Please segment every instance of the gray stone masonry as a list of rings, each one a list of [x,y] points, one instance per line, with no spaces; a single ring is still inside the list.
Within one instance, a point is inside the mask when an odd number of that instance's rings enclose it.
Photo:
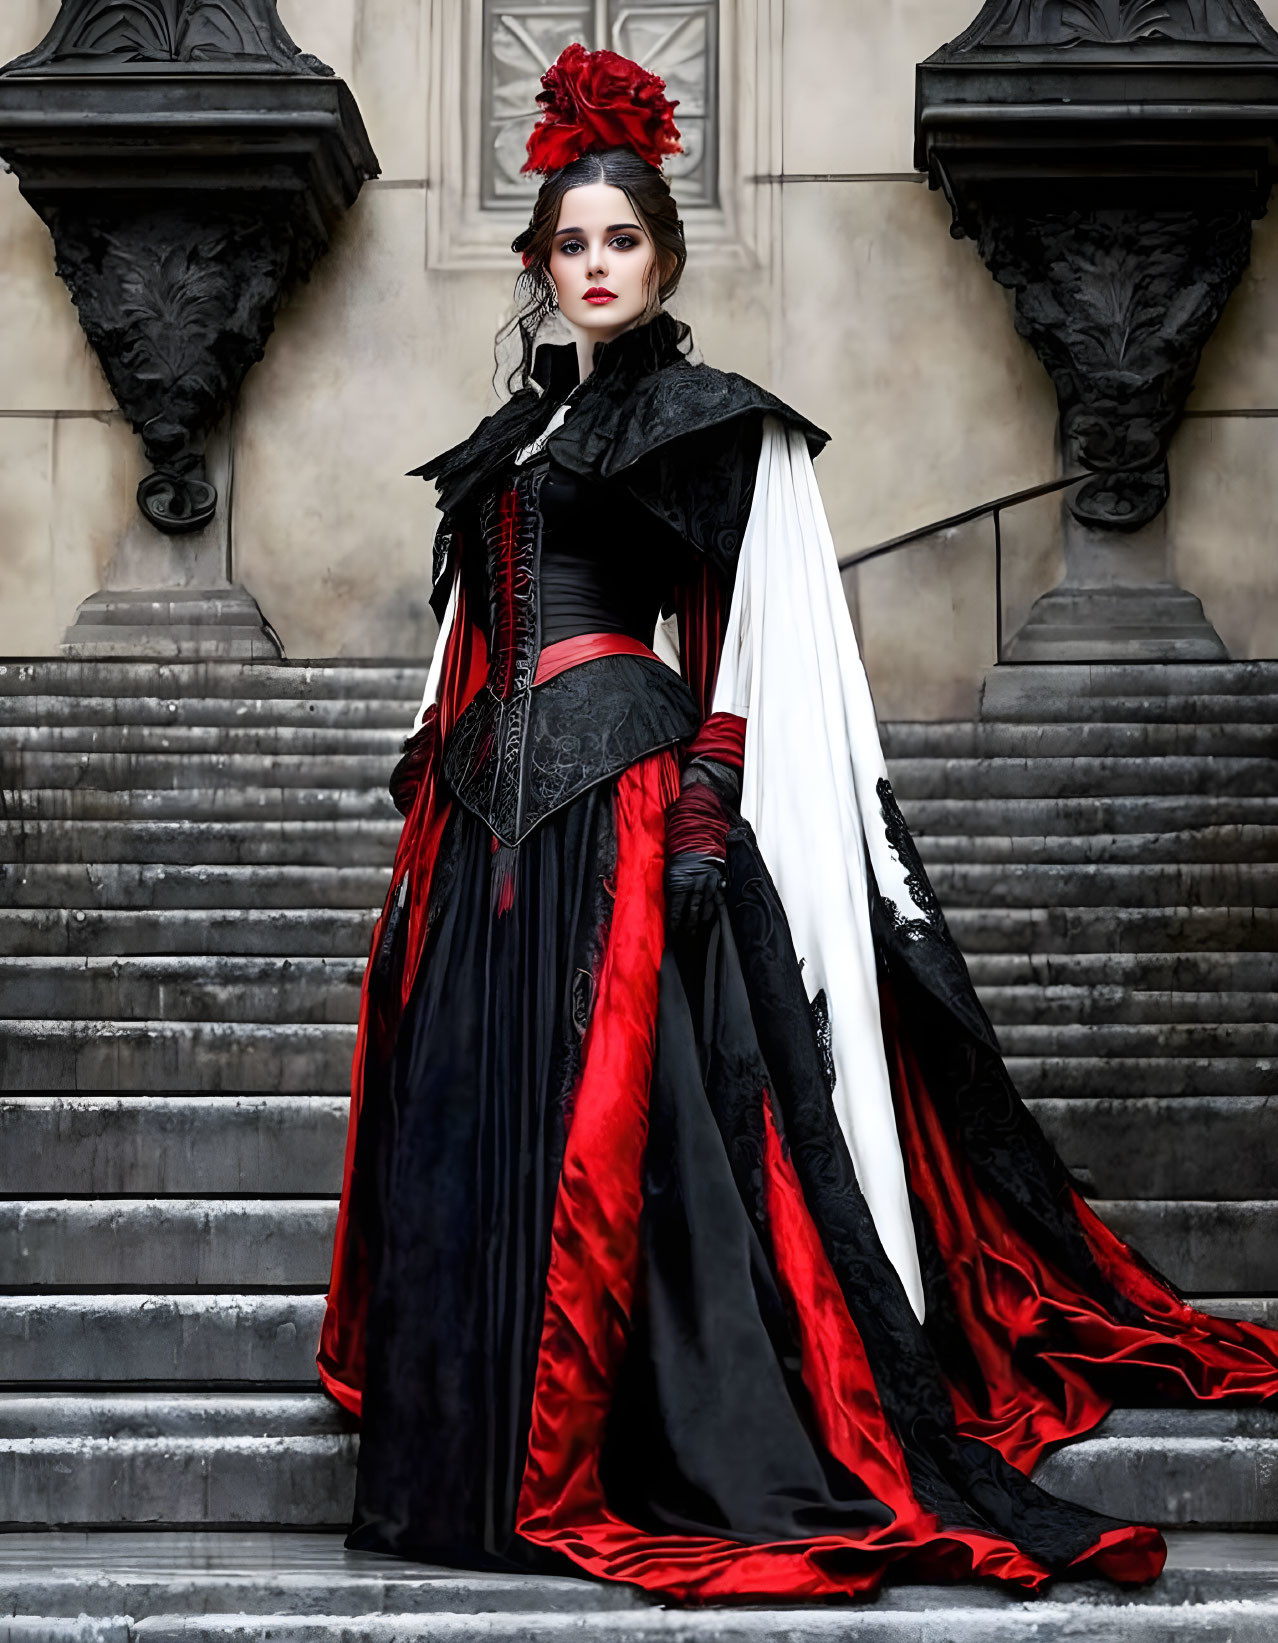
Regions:
[[[1055,1491],[1174,1529],[1168,1575],[1144,1592],[1066,1583],[1032,1605],[988,1589],[895,1587],[866,1608],[685,1613],[582,1582],[477,1577],[344,1554],[337,1531],[349,1512],[357,1434],[316,1386],[313,1361],[340,1177],[359,982],[400,825],[384,784],[424,683],[419,667],[61,661],[0,664],[0,1525],[0,1643],[457,1639],[835,1639],[920,1642],[1273,1643],[1278,1631],[1278,1410],[1115,1411],[1091,1437],[1046,1459],[1038,1477]],[[991,675],[978,722],[884,726],[897,792],[1022,1092],[1103,1216],[1187,1290],[1227,1316],[1278,1320],[1278,664],[1011,666]]]

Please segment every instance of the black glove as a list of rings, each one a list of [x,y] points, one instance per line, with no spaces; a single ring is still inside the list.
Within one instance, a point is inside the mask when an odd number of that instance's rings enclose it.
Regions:
[[[693,935],[712,919],[724,887],[724,861],[697,851],[686,851],[672,857],[667,861],[665,878],[668,926],[679,935]]]

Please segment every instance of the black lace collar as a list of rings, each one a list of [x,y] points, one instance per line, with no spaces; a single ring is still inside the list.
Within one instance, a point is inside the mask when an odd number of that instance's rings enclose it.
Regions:
[[[603,382],[615,377],[637,378],[686,357],[684,342],[691,337],[686,327],[663,310],[649,321],[629,328],[610,340],[597,342],[594,347],[592,372],[587,382]],[[575,341],[561,344],[542,343],[536,348],[530,374],[531,380],[555,401],[561,400],[581,382]]]

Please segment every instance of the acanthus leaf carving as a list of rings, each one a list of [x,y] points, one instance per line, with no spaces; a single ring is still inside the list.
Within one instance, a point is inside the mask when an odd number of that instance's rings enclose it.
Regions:
[[[1167,448],[1183,413],[1203,350],[1249,260],[1252,224],[1246,208],[1206,210],[1188,205],[1180,210],[1107,207],[1008,212],[989,210],[980,222],[979,249],[994,278],[1015,292],[1016,326],[1044,363],[1058,392],[1063,442],[1071,460],[1096,474],[1071,500],[1071,510],[1082,523],[1123,532],[1137,530],[1154,519],[1169,499]]]
[[[152,524],[171,535],[199,529],[211,519],[218,499],[204,472],[204,439],[232,404],[251,365],[262,357],[289,274],[305,271],[314,252],[300,245],[286,213],[276,218],[247,211],[206,214],[171,208],[141,209],[123,218],[53,208],[46,213],[55,243],[58,272],[70,290],[84,330],[99,357],[115,397],[136,431],[155,470],[139,485],[138,504]]]
[[[1255,0],[988,0],[975,22],[939,54],[939,58],[958,58],[971,51],[1118,46],[1150,50],[1165,44],[1240,47],[1278,57],[1278,37]]]
[[[333,71],[318,59],[299,50],[277,15],[276,0],[62,0],[60,13],[39,47],[7,64],[2,73],[87,63],[99,66],[145,62],[170,62],[194,65],[262,64],[286,71],[330,75]]]

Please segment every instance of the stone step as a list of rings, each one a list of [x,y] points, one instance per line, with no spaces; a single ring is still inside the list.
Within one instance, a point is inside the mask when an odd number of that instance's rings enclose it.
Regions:
[[[987,674],[982,689],[982,718],[999,714],[1006,706],[1033,704],[1042,708],[1044,718],[1058,716],[1049,710],[1065,705],[1072,714],[1076,703],[1117,698],[1162,700],[1175,697],[1192,698],[1227,695],[1278,696],[1278,664],[1264,660],[1239,662],[1179,663],[1084,663],[999,665]]]
[[[1083,986],[1047,986],[979,987],[982,1002],[997,1028],[1028,1027],[1125,1025],[1149,1027],[1156,1024],[1278,1023],[1278,996],[1272,991],[1246,993],[1226,992],[1153,991],[1116,984]]]
[[[188,791],[211,787],[259,787],[362,789],[384,788],[395,763],[395,754],[262,755],[210,753],[206,754],[30,752],[19,750],[2,756],[5,786],[27,788],[97,789],[105,791],[160,790]],[[1267,792],[1259,777],[1235,770],[1224,777],[1230,792]],[[1264,761],[1225,761],[1225,765],[1260,764]]]
[[[1191,723],[1106,722],[1094,723],[1004,723],[985,721],[889,722],[881,725],[882,748],[889,761],[923,759],[1020,759],[1098,757],[1110,759],[1169,757],[1278,757],[1278,696],[1273,697],[1271,718],[1257,722],[1195,724]]]
[[[889,766],[894,788],[904,806],[923,799],[1063,798],[1184,796],[1206,791],[1218,797],[1271,798],[1278,794],[1278,761],[1271,758],[1223,758],[1172,756],[1161,758],[1077,758],[897,759]],[[24,789],[193,790],[209,787],[383,788],[395,763],[395,754],[284,754],[194,753],[190,754],[17,751],[4,755],[5,786]]]
[[[89,1532],[5,1536],[0,1572],[12,1581],[21,1619],[0,1620],[0,1643],[314,1643],[532,1643],[534,1639],[581,1639],[585,1643],[835,1643],[1027,1643],[1064,1643],[1271,1643],[1278,1605],[1274,1592],[1272,1536],[1180,1530],[1169,1541],[1169,1562],[1158,1582],[1136,1592],[1090,1581],[1060,1581],[1032,1601],[992,1585],[890,1585],[870,1604],[662,1608],[633,1589],[567,1577],[473,1574],[344,1552],[338,1534],[225,1531],[215,1534]],[[26,1617],[36,1605],[55,1619]]]
[[[252,1092],[268,1088],[287,1093],[338,1094],[347,1087],[356,1031],[350,1023],[301,1023],[75,1020],[37,1018],[0,1020],[0,1086],[10,1091]],[[1133,1095],[1260,1095],[1278,1092],[1278,1045],[1272,1023],[1062,1026],[1009,1026],[999,1036],[1010,1070],[1023,1094],[1035,1096],[1093,1095],[1113,1086],[1115,1057],[1122,1060],[1121,1081]]]
[[[194,1199],[11,1200],[0,1202],[0,1290],[167,1289],[299,1289],[327,1285],[337,1209],[334,1199],[204,1198]]]
[[[12,1526],[93,1524],[339,1526],[349,1519],[357,1438],[337,1405],[317,1394],[204,1392],[73,1393],[54,1391],[0,1393],[0,1520]],[[1114,1412],[1092,1435],[1048,1458],[1034,1475],[1045,1487],[1115,1515],[1172,1526],[1264,1528],[1278,1521],[1278,1411],[1205,1409]]]
[[[1278,803],[1269,798],[1223,798],[1209,788],[1206,793],[1191,795],[1163,794],[1017,798],[984,796],[914,797],[903,803],[904,817],[927,854],[926,840],[934,835],[975,837],[1090,837],[1115,834],[1165,834],[1232,826],[1271,827],[1278,824]]]
[[[1278,1296],[1258,1297],[1217,1296],[1213,1297],[1190,1297],[1190,1304],[1219,1317],[1257,1323],[1268,1329],[1278,1329]]]
[[[1278,794],[1278,760],[1271,758],[1227,758],[1172,756],[1161,758],[1054,757],[1050,758],[897,759],[888,764],[893,787],[903,807],[922,799],[1045,799],[1132,796],[1187,796],[1205,792],[1217,797],[1273,797]],[[83,773],[81,784],[124,785],[122,780],[108,780],[110,773],[105,767],[97,774]],[[310,761],[317,781],[329,779],[317,773],[337,765],[334,759]],[[122,755],[119,759],[100,761],[122,772],[127,762]],[[55,760],[61,756],[35,754],[30,761],[39,772],[41,759]],[[86,759],[94,770],[94,755],[79,755],[82,766]],[[283,768],[288,762],[281,758],[273,762]],[[153,762],[160,769],[164,762],[157,757]],[[194,768],[201,762],[193,758],[189,763]]]
[[[947,908],[947,926],[964,952],[969,955],[1147,954],[1158,951],[1168,955],[1209,952],[1271,954],[1278,951],[1278,919],[1274,909],[1246,907],[1078,908],[1050,907],[1015,909]]]
[[[982,723],[1037,725],[1059,723],[1086,725],[1143,723],[1150,725],[1214,725],[1278,722],[1278,700],[1273,692],[1250,694],[1210,694],[1199,697],[1183,696],[1123,696],[1073,697],[1056,701],[1023,700],[994,705],[982,713]]]
[[[344,1550],[339,1533],[100,1531],[0,1535],[0,1581],[16,1612],[71,1618],[95,1612],[125,1616],[148,1629],[136,1637],[150,1639],[152,1617],[181,1610],[189,1614],[347,1616],[360,1622],[390,1612],[403,1616],[437,1616],[446,1624],[454,1615],[587,1615],[601,1620],[610,1613],[648,1606],[634,1587],[585,1579],[451,1570]],[[1270,1577],[1268,1552],[1239,1537],[1229,1537],[1229,1549],[1216,1550],[1221,1537],[1211,1538],[1211,1573],[1191,1531],[1177,1534],[1176,1565],[1162,1576],[1187,1594],[1190,1580],[1208,1580],[1218,1598],[1258,1591]],[[1166,1602],[1188,1601],[1167,1591]],[[1253,1578],[1244,1586],[1243,1564]]]
[[[1268,1199],[1236,1202],[1143,1200],[1095,1200],[1092,1207],[1103,1220],[1181,1290],[1205,1294],[1278,1293],[1278,1200]]]
[[[1021,1096],[1027,1099],[1072,1099],[1113,1093],[1117,1085],[1130,1097],[1267,1097],[1278,1093],[1278,1061],[1239,1056],[1198,1056],[1125,1057],[1117,1063],[1109,1056],[1090,1057],[1080,1054],[1069,1057],[1006,1055],[1007,1068]]]
[[[304,1094],[338,1094],[349,1088],[356,1029],[351,1024],[128,1021],[68,1021],[53,1019],[0,1021],[0,1088],[9,1091],[132,1091],[136,1092],[259,1091]]]
[[[345,1095],[76,1095],[0,1096],[0,1195],[19,1197],[335,1194],[341,1186],[348,1104]],[[1090,1193],[1110,1198],[1264,1199],[1278,1189],[1278,1107],[1264,1096],[1142,1098],[1120,1095],[1031,1100],[1031,1110]]]
[[[322,1294],[196,1292],[189,1294],[123,1294],[0,1295],[0,1376],[9,1384],[155,1384],[316,1385],[315,1356],[325,1304]]]
[[[90,698],[164,697],[179,700],[218,697],[241,701],[246,699],[401,700],[417,709],[429,669],[427,662],[381,663],[248,663],[215,661],[169,662],[57,659],[31,659],[0,663],[0,697],[67,696]]]
[[[100,957],[0,958],[0,1018],[96,1019],[350,1024],[357,1019],[364,963],[357,959],[190,956],[173,957]]]
[[[1278,1023],[1237,1021],[1150,1024],[1015,1024],[1001,1027],[998,1034],[1004,1053],[1016,1057],[1088,1058],[1118,1060],[1159,1057],[1183,1060],[1270,1057],[1278,1066]],[[1115,1069],[1116,1077],[1123,1078],[1125,1069]]]
[[[1278,906],[1278,865],[1230,862],[1145,865],[955,864],[936,862],[928,874],[944,908],[1052,907],[1057,908],[1230,907],[1253,908]]]
[[[1278,1195],[1278,1104],[1265,1097],[1191,1097],[1148,1099],[1121,1096],[1031,1101],[1030,1109],[1063,1159],[1089,1194],[1104,1200],[1265,1200]]]
[[[0,1383],[12,1387],[167,1387],[314,1388],[316,1381],[315,1354],[326,1303],[322,1293],[207,1291],[179,1292],[115,1294],[71,1293],[0,1296]],[[1274,1314],[1275,1302],[1243,1298],[1233,1307],[1228,1299],[1202,1302],[1205,1311],[1266,1324]]]
[[[372,786],[346,788],[293,786],[180,786],[169,789],[43,788],[23,787],[6,794],[7,812],[3,830],[17,834],[54,823],[177,823],[189,828],[192,823],[392,822],[403,825],[386,788],[389,768],[384,769],[380,780]]]
[[[1278,954],[1262,952],[1108,953],[972,954],[967,963],[973,981],[982,992],[1002,988],[1038,987],[1110,988],[1151,991],[1268,993],[1278,988]]]
[[[411,730],[421,695],[361,698],[354,696],[324,695],[273,697],[267,695],[235,696],[8,694],[0,689],[0,726],[223,726],[240,729],[278,727],[344,730],[365,729],[395,731],[402,737]],[[1238,722],[1248,722],[1245,711]]]
[[[403,821],[392,811],[393,819],[203,822],[197,829],[188,821],[152,821],[28,820],[22,827],[0,828],[0,862],[98,864],[120,862],[187,866],[192,864],[326,866],[389,866],[393,860]],[[1262,859],[1260,844],[1250,858],[1240,855],[1237,859]]]
[[[389,867],[201,864],[197,866],[108,863],[0,863],[0,904],[7,908],[172,908],[379,907],[389,886]],[[946,910],[1103,907],[1107,909],[1176,908],[1272,909],[1278,905],[1278,864],[1225,863],[1143,866],[1074,865],[974,865],[938,863],[929,876]]]
[[[375,910],[280,909],[103,911],[95,909],[44,908],[0,911],[0,955],[15,957],[69,956],[104,957],[139,955],[281,956],[286,958],[320,956],[366,959],[377,914]]]
[[[341,727],[313,727],[303,724],[242,726],[190,723],[183,712],[179,722],[156,725],[0,725],[0,761],[27,759],[40,754],[56,755],[209,757],[216,756],[271,759],[281,755],[317,758],[355,756],[383,760],[389,770],[399,756],[412,719],[393,728]],[[1238,749],[1222,747],[1218,751],[1252,753],[1252,746],[1240,741]]]
[[[0,1520],[8,1524],[141,1524],[337,1526],[349,1519],[357,1439],[352,1424],[334,1402],[318,1394],[196,1393],[32,1394],[0,1392]]]
[[[0,1643],[260,1643],[406,1643],[529,1643],[542,1639],[581,1639],[596,1643],[753,1643],[769,1637],[796,1643],[845,1638],[856,1643],[1018,1643],[1031,1635],[1040,1643],[1086,1638],[1087,1643],[1272,1643],[1278,1618],[1278,1602],[1267,1597],[1197,1601],[1186,1609],[1136,1609],[1110,1592],[1083,1596],[1069,1584],[1030,1604],[995,1595],[975,1609],[961,1590],[917,1588],[932,1600],[927,1616],[900,1597],[901,1587],[841,1618],[814,1605],[795,1610],[746,1607],[618,1615],[449,1613],[433,1617],[426,1631],[418,1611],[370,1616],[268,1614],[156,1614],[136,1626],[130,1621],[89,1617],[53,1622],[22,1616],[0,1621]]]
[[[289,1093],[339,1093],[347,1087],[355,1034],[354,1025],[337,1023],[198,1022],[34,1019],[0,1021],[0,1084],[9,1091],[251,1092],[267,1088]],[[1122,1082],[1133,1095],[1264,1095],[1278,1091],[1278,1067],[1271,1024],[1241,1023],[1157,1026],[1008,1027],[999,1035],[1014,1079],[1025,1096],[1093,1095],[1113,1086],[1113,1057],[1122,1058]]]
[[[1278,1410],[1259,1408],[1199,1408],[1191,1410],[1119,1410],[1107,1417],[1090,1437],[1050,1454],[1033,1473],[1034,1480],[1053,1493],[1120,1518],[1168,1526],[1187,1525],[1269,1528],[1278,1521]]]
[[[390,867],[214,865],[186,866],[108,863],[104,864],[0,864],[0,903],[8,908],[178,909],[369,908],[382,904],[390,884]]]
[[[1159,833],[1130,833],[1042,835],[922,834],[917,841],[930,872],[943,864],[1059,865],[1082,864],[1146,867],[1159,864],[1214,863],[1269,863],[1278,861],[1278,827],[1224,826]]]
[[[327,1283],[337,1205],[330,1198],[17,1199],[0,1202],[0,1289],[171,1288],[307,1288]],[[1278,1200],[1239,1201],[1097,1200],[1096,1211],[1185,1292],[1243,1295],[1278,1293]]]
[[[349,1097],[280,1094],[115,1096],[74,1094],[28,1096],[0,1095],[0,1197],[75,1197],[268,1194],[317,1196],[338,1193],[342,1179]]]

